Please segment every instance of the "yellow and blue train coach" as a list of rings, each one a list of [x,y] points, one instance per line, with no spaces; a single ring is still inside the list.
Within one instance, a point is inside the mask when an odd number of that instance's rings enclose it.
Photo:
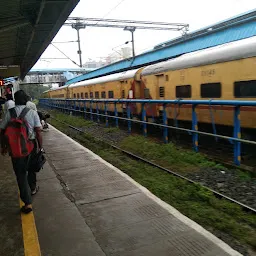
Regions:
[[[142,68],[119,73],[83,81],[47,92],[50,98],[84,99],[88,99],[92,98],[97,99],[151,99],[170,100],[177,99],[200,100],[209,100],[213,99],[226,100],[256,100],[256,37],[250,38],[186,54],[179,57]],[[227,126],[233,125],[233,106],[211,106],[209,101],[209,106],[197,105],[197,116],[200,123],[214,123]],[[177,104],[167,106],[167,116],[169,120],[191,121],[192,112],[191,106]],[[245,128],[256,128],[256,111],[255,107],[241,107],[241,126]],[[162,106],[147,104],[147,116],[161,117],[162,113]],[[133,104],[131,109],[134,116],[141,116],[141,104]],[[119,104],[118,112],[123,112],[126,106]],[[108,110],[113,111],[114,107],[111,105]],[[93,107],[95,110],[96,106],[94,103]]]

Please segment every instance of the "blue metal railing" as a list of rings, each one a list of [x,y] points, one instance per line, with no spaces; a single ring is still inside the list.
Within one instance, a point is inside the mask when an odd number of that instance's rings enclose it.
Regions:
[[[51,99],[40,99],[39,104],[45,107],[58,109],[65,111],[77,113],[77,112],[84,113],[85,118],[90,118],[93,122],[95,114],[98,122],[100,121],[100,116],[105,118],[106,127],[109,123],[109,118],[114,119],[117,128],[119,120],[126,120],[128,125],[128,132],[131,133],[132,122],[142,124],[143,131],[143,135],[147,137],[147,125],[154,125],[163,128],[163,137],[164,143],[168,143],[168,129],[172,129],[180,131],[185,131],[192,135],[193,149],[198,153],[198,139],[199,135],[205,135],[224,139],[232,142],[234,149],[234,163],[239,166],[241,162],[241,143],[251,144],[256,145],[256,141],[245,140],[241,138],[240,109],[243,106],[252,107],[256,107],[256,101],[207,100],[158,100],[136,99],[133,100],[125,99]],[[205,105],[210,106],[214,105],[223,106],[230,106],[234,107],[233,137],[215,134],[216,132],[212,133],[204,132],[198,130],[198,120],[196,111],[197,105]],[[177,126],[172,126],[168,125],[167,111],[166,110],[168,104],[174,104],[179,106],[184,105],[191,105],[192,113],[191,119],[192,125],[191,129],[182,128]],[[163,106],[162,114],[163,122],[162,124],[147,121],[147,117],[146,104],[158,104]],[[136,120],[131,118],[131,106],[135,103],[141,104],[141,120]],[[126,104],[126,110],[127,118],[118,116],[117,104]],[[102,111],[104,114],[100,113],[99,104],[104,103],[104,110]],[[109,111],[108,104],[114,105],[114,111]],[[96,103],[96,107],[92,106]],[[113,113],[113,116],[108,112]],[[88,108],[91,111],[87,111]]]

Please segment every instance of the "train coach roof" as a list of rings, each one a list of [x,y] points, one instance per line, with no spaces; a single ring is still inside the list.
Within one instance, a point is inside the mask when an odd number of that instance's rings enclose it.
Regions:
[[[217,63],[224,62],[256,56],[256,36],[250,38],[229,43],[214,47],[186,54],[183,55],[174,59],[167,60],[167,61],[148,66],[142,71],[142,75],[146,75],[155,74],[172,70],[176,70],[205,65]]]
[[[62,86],[57,88],[50,89],[49,92],[55,91],[67,88],[68,86],[69,85],[64,85],[66,86]]]
[[[82,86],[86,86],[88,85],[99,84],[114,81],[118,81],[127,79],[135,77],[136,73],[140,70],[138,69],[133,69],[135,70],[130,70],[119,73],[114,74],[97,78],[92,79],[83,81],[76,83],[70,85],[69,88],[77,87]]]

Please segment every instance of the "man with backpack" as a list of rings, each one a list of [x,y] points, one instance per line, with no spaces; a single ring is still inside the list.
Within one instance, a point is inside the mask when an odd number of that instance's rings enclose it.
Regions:
[[[4,156],[8,151],[12,159],[13,168],[16,176],[20,192],[20,196],[25,205],[21,208],[21,212],[28,213],[32,211],[32,195],[36,194],[38,190],[36,183],[36,173],[29,168],[30,159],[37,153],[38,149],[42,151],[42,146],[41,125],[39,117],[36,111],[33,110],[26,107],[27,99],[27,95],[23,90],[19,90],[14,95],[16,106],[8,111],[5,115],[0,125],[1,137],[1,152]]]

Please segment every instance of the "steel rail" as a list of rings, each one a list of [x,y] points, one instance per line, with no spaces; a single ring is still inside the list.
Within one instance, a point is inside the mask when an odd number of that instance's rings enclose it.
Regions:
[[[225,198],[227,200],[239,205],[240,206],[245,210],[250,211],[254,213],[256,213],[256,209],[255,209],[240,202],[236,200],[221,193],[201,184],[190,179],[171,170],[166,168],[146,159],[141,157],[121,148],[109,143],[99,139],[98,140],[108,145],[117,150],[122,152],[131,157],[141,161],[155,167],[175,176],[187,181],[188,182],[197,185],[199,185],[204,188],[211,192],[217,197]],[[52,117],[51,118],[67,126],[72,129],[82,133],[87,135],[87,133],[80,129],[56,118]]]
[[[150,122],[143,121],[139,120],[132,119],[116,116],[102,114],[88,111],[84,111],[80,110],[66,108],[62,107],[54,106],[54,108],[64,109],[67,110],[72,111],[89,114],[105,117],[108,117],[113,119],[117,119],[134,122],[135,123],[146,124],[156,126],[163,128],[165,128],[182,131],[190,133],[199,134],[212,137],[224,139],[230,141],[241,142],[246,144],[255,145],[256,145],[256,141],[251,141],[243,139],[231,137],[223,135],[214,134],[201,131],[192,130],[190,129],[173,126],[166,125]]]

